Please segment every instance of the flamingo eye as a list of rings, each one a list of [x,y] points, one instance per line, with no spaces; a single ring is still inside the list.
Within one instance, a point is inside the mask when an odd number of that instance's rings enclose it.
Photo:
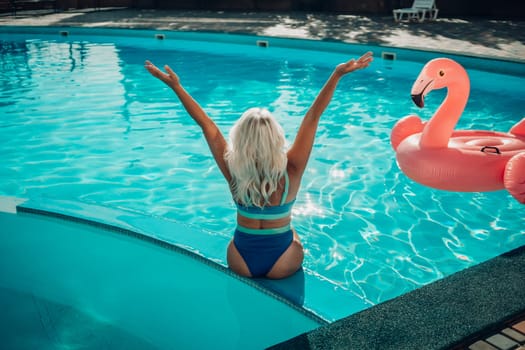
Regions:
[[[442,77],[445,75],[445,72],[442,70],[439,71],[439,76]]]

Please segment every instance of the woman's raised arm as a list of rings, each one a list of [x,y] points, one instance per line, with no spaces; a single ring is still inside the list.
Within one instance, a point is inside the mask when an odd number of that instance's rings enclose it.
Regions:
[[[162,71],[149,61],[145,61],[145,67],[152,75],[160,80],[170,87],[175,93],[188,113],[201,128],[214,158],[219,168],[229,184],[231,177],[224,158],[225,152],[227,148],[227,144],[224,137],[215,123],[206,113],[201,107],[184,88],[181,84],[178,76],[168,65],[164,66],[166,73]]]
[[[336,87],[341,77],[348,73],[352,72],[356,70],[366,68],[373,59],[372,52],[367,52],[357,60],[353,59],[338,65],[330,76],[307,112],[301,124],[292,147],[288,150],[288,163],[294,170],[297,174],[302,175],[306,167],[313,145],[320,117],[328,105],[331,100]]]

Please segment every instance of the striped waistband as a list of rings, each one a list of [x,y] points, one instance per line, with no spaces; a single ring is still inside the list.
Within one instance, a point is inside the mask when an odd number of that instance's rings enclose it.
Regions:
[[[267,220],[275,220],[285,218],[291,216],[292,208],[295,202],[295,199],[287,203],[276,206],[270,206],[261,208],[253,206],[244,206],[236,203],[237,209],[239,214],[245,217],[250,219]]]
[[[272,228],[258,229],[249,228],[239,225],[237,225],[237,230],[241,232],[246,234],[261,235],[266,235],[281,234],[289,231],[292,229],[290,224],[288,224],[288,225],[276,228]]]

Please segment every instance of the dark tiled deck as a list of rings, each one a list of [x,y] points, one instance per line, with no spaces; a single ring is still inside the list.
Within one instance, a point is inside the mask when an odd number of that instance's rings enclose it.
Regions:
[[[479,339],[474,342],[472,342],[468,348],[470,350],[487,350],[510,349],[525,350],[525,315],[522,321],[518,320],[511,322],[507,326],[496,333],[479,337]]]

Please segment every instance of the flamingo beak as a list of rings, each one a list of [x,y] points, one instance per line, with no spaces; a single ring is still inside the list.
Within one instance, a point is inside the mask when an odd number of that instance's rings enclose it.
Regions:
[[[429,79],[424,77],[422,79],[421,75],[416,81],[413,86],[411,93],[411,97],[414,102],[418,107],[423,108],[424,106],[424,98],[428,92],[430,92],[433,88],[434,80]]]
[[[418,107],[423,108],[424,106],[424,97],[423,93],[418,93],[420,94],[412,94],[411,96],[413,101]]]

